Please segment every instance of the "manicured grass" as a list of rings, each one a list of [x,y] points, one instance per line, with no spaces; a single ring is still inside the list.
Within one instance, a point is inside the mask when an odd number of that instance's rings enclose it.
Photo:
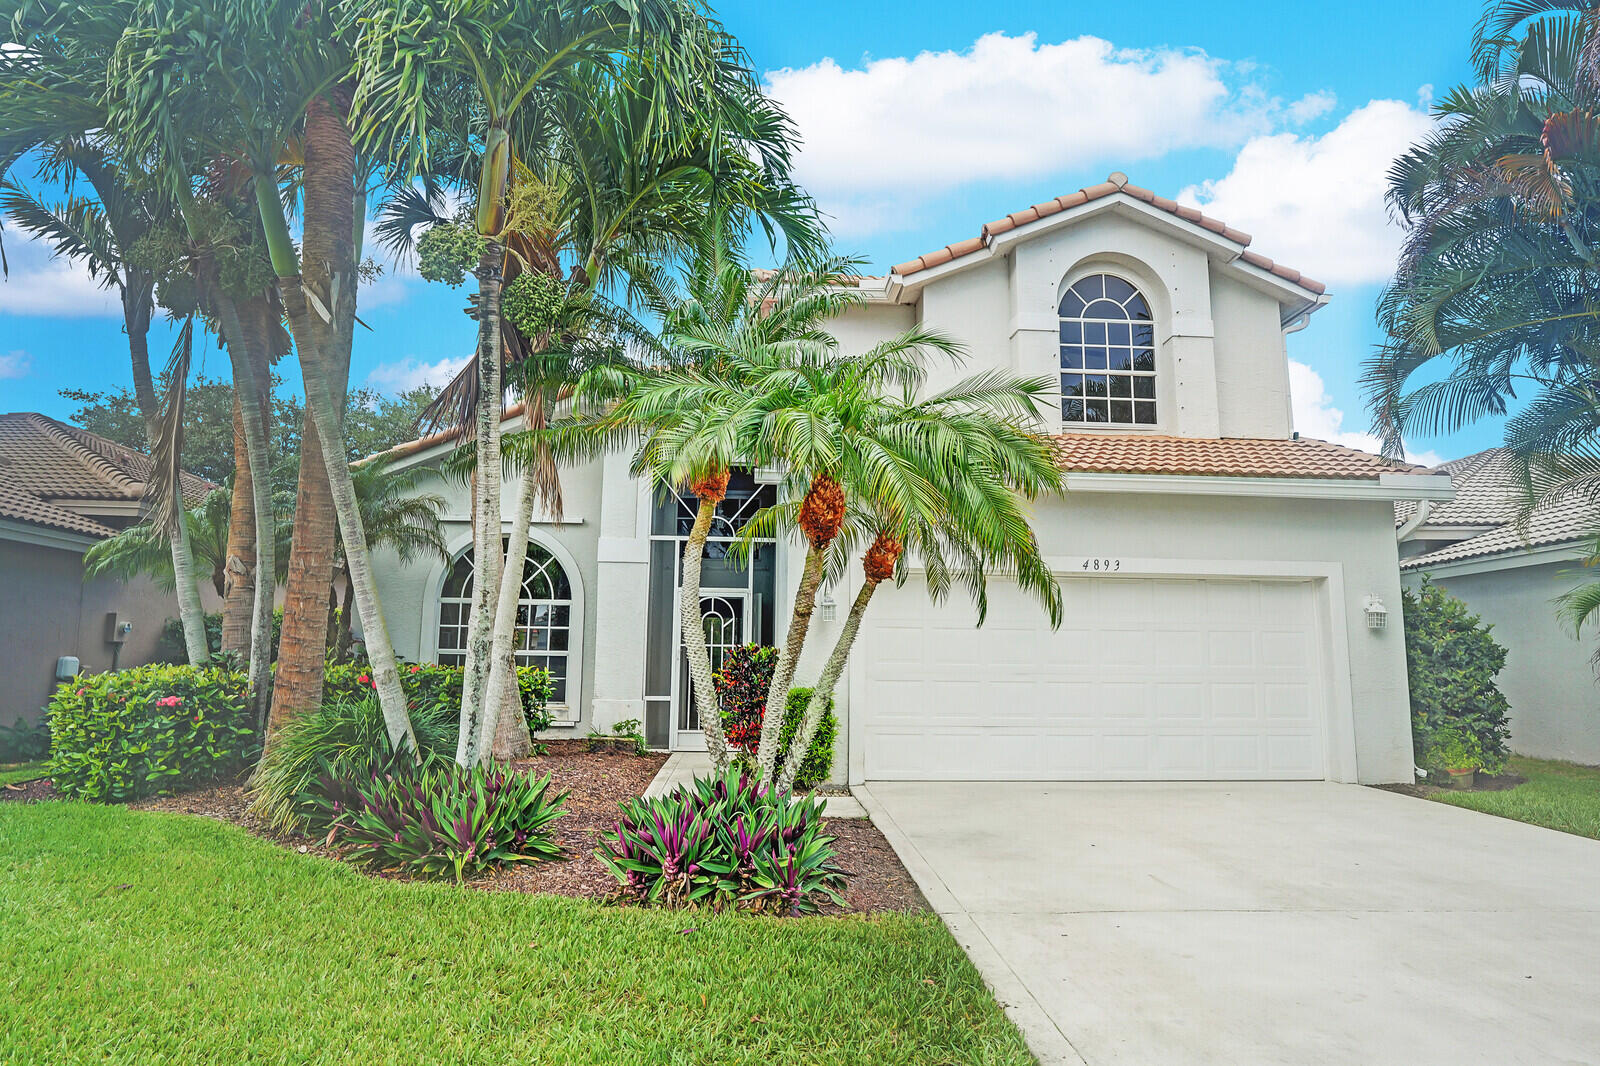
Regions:
[[[11,784],[18,784],[47,776],[47,762],[40,762],[0,765],[0,786]]]
[[[1569,763],[1520,757],[1512,758],[1510,765],[1512,771],[1528,778],[1526,782],[1508,790],[1475,792],[1438,791],[1430,797],[1439,801],[1600,840],[1600,767],[1587,767]]]
[[[66,802],[0,803],[0,1061],[7,1063],[514,1063],[519,1064],[1028,1063],[1026,1048],[948,932],[932,915],[782,920],[609,908],[582,901],[379,880],[327,860],[289,852],[233,827],[190,816],[145,813]]]

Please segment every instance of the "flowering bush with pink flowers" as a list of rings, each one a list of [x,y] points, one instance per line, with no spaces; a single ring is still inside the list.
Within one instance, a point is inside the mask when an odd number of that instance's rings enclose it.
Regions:
[[[119,802],[173,791],[239,771],[258,756],[261,744],[246,705],[247,684],[244,675],[221,667],[156,664],[113,672],[86,675],[59,685],[48,707],[51,734],[50,773],[58,791],[90,801]]]

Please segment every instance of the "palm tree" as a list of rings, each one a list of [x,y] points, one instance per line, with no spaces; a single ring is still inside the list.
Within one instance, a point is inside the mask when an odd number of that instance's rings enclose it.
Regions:
[[[112,60],[110,125],[132,150],[159,158],[187,222],[191,217],[193,176],[210,160],[235,159],[249,172],[262,231],[301,366],[307,408],[326,470],[380,703],[395,748],[416,748],[351,479],[335,390],[341,382],[331,346],[353,320],[357,277],[350,263],[355,237],[353,153],[331,92],[350,77],[352,66],[340,5],[273,0],[248,6],[217,0],[170,5],[159,0],[137,0]],[[281,198],[279,163],[287,147],[303,129],[304,159],[299,178],[306,191],[302,241],[310,269],[304,276]],[[248,438],[263,438],[254,398],[240,391]],[[251,466],[258,502],[269,488],[265,468]]]
[[[0,98],[0,203],[0,210],[26,232],[50,243],[56,254],[83,261],[92,276],[119,292],[138,405],[152,455],[156,451],[160,418],[148,351],[148,332],[154,306],[156,278],[152,270],[126,262],[126,254],[172,206],[145,174],[111,154],[90,132],[104,127],[104,106],[98,101],[104,86],[106,52],[114,24],[84,17],[77,36],[31,35],[22,19],[12,29],[13,44],[0,51],[0,80],[7,88]],[[203,616],[183,522],[173,522],[168,542],[174,571],[185,576],[175,584],[188,661],[198,666],[208,655]],[[65,203],[50,205],[4,177],[11,164],[34,149],[44,152],[40,177],[64,181],[68,186],[81,179],[95,193],[95,200],[70,195]]]

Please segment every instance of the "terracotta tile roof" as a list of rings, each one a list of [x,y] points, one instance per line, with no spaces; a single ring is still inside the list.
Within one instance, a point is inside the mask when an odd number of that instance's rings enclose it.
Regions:
[[[142,498],[151,466],[150,458],[100,436],[32,411],[0,414],[0,484],[3,488],[6,517],[98,535],[111,533],[106,526],[57,505],[61,501],[136,501]],[[216,485],[186,472],[182,476],[183,495],[190,505],[199,503]],[[71,514],[76,523],[62,517]]]
[[[1423,473],[1425,468],[1384,459],[1377,455],[1314,439],[1192,438],[1130,433],[1078,433],[1053,436],[1059,466],[1070,472],[1234,477],[1375,480],[1383,473]]]
[[[462,427],[453,427],[410,441],[396,445],[378,454],[390,458],[401,458],[419,453],[435,446],[451,442],[462,437],[464,431]],[[504,408],[502,415],[502,423],[521,417],[524,411],[524,405],[519,402]],[[359,461],[363,463],[377,456],[372,456]]]
[[[7,519],[100,538],[112,536],[116,531],[93,519],[56,506],[21,487],[0,479],[0,519]]]
[[[1042,218],[1120,193],[1199,226],[1243,248],[1251,243],[1251,236],[1187,206],[1130,183],[1125,173],[1115,172],[1105,181],[1007,215],[985,225],[978,236],[949,245],[894,266],[891,272],[904,278],[981,250],[995,237]],[[1318,295],[1326,292],[1325,285],[1255,252],[1243,250],[1240,257],[1246,262]]]

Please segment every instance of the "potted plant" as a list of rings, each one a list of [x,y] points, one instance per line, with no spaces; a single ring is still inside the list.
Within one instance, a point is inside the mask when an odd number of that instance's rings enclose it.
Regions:
[[[1430,764],[1442,770],[1448,777],[1449,787],[1463,789],[1473,787],[1476,772],[1484,766],[1484,754],[1481,742],[1473,732],[1459,726],[1451,725],[1439,729],[1435,732],[1429,760]]]

